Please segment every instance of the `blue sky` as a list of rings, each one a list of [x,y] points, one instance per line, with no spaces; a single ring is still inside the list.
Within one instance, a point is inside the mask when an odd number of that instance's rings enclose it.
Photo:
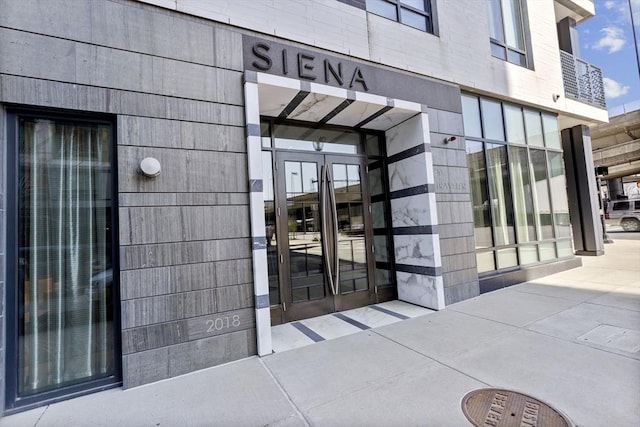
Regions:
[[[634,42],[634,37],[630,10],[633,11],[636,37],[640,37],[640,0],[595,0],[596,16],[578,24],[580,51],[580,57],[590,63],[601,68],[603,72],[607,105],[609,110],[618,109],[623,104],[636,103],[640,101],[640,73],[636,56],[636,48],[640,43]]]

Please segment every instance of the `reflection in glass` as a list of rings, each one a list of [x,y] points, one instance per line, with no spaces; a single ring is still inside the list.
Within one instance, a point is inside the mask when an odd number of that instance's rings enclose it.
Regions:
[[[494,39],[500,41],[504,41],[504,34],[502,20],[502,15],[500,3],[500,0],[488,0],[489,14],[489,20],[490,36]]]
[[[548,151],[549,165],[549,172],[551,192],[551,197],[555,223],[556,237],[571,237],[571,229],[565,179],[563,158],[562,153]]]
[[[512,186],[512,191],[514,204],[515,218],[518,240],[520,243],[534,241],[536,240],[535,218],[529,164],[526,148],[512,147],[509,148],[510,154]]]
[[[423,31],[427,31],[427,18],[423,15],[414,12],[404,8],[401,8],[401,22],[405,24]]]
[[[364,147],[359,133],[339,130],[310,128],[302,126],[283,124],[274,125],[275,148],[306,151],[329,153],[360,154],[364,154]],[[319,141],[324,141],[321,148],[317,143]]]
[[[342,294],[354,292],[362,289],[363,283],[367,282],[367,268],[365,238],[364,211],[362,193],[360,183],[360,165],[336,164],[332,165],[334,192],[335,190],[338,227],[337,233],[338,245],[338,255],[340,270],[340,278],[339,289]]]
[[[504,106],[505,120],[507,136],[507,141],[510,143],[520,144],[524,145],[526,143],[522,109],[516,106],[505,104]]]
[[[525,50],[521,15],[520,4],[520,0],[502,0],[503,14],[505,22],[505,41],[508,46],[516,48],[519,50]]]
[[[524,109],[526,131],[528,144],[532,146],[540,147],[544,146],[542,131],[542,125],[541,120],[540,113],[533,111]]]
[[[538,262],[537,245],[533,244],[531,245],[522,245],[519,247],[520,263],[521,265],[525,265],[534,263]]]
[[[19,123],[18,218],[18,298],[19,304],[18,335],[18,396],[25,396],[115,374],[113,312],[116,295],[112,260],[111,141],[111,127],[106,125],[21,118]]]
[[[488,252],[477,252],[476,257],[478,273],[482,273],[496,270],[494,255],[493,250]]]
[[[482,138],[482,131],[479,104],[478,98],[473,96],[462,95],[462,104],[463,114],[464,132],[467,137],[473,137]]]
[[[270,305],[275,305],[280,304],[279,284],[279,262],[278,258],[277,225],[276,209],[274,195],[274,189],[272,167],[272,156],[270,151],[262,151],[263,189],[263,193],[265,209],[265,232],[267,251],[268,276]]]
[[[482,113],[482,122],[484,130],[484,137],[488,139],[504,141],[505,139],[501,103],[499,102],[486,99],[481,99]]]
[[[570,240],[559,240],[556,245],[557,245],[557,253],[559,258],[572,256],[574,254],[573,250],[572,241]]]
[[[541,243],[539,244],[540,254],[540,261],[545,261],[550,260],[556,258],[555,245],[555,243],[551,242],[547,242],[545,243]]]
[[[558,122],[556,117],[548,114],[543,113],[542,118],[544,130],[544,135],[546,146],[553,149],[561,149],[561,142],[560,135],[558,127]]]
[[[509,174],[507,162],[507,147],[504,145],[487,143],[487,150],[489,173],[489,181],[492,199],[490,203],[491,211],[495,233],[495,245],[506,245],[515,243],[513,210]]]
[[[312,162],[285,161],[285,185],[288,225],[289,264],[290,270],[293,301],[300,302],[315,299],[324,298],[325,292],[324,266],[321,239],[321,224],[319,204],[318,181],[318,165]]]
[[[485,155],[482,142],[467,140],[467,152],[473,208],[474,224],[474,231],[476,244],[476,248],[484,248],[493,246],[493,241],[491,229],[491,223],[489,205],[489,198],[487,174],[485,166]]]
[[[366,11],[397,21],[397,9],[395,5],[384,0],[366,0]]]
[[[507,248],[503,249],[497,249],[496,254],[498,265],[498,269],[502,269],[517,266],[518,264],[518,260],[516,252],[516,248]]]
[[[553,238],[553,224],[551,212],[551,206],[547,174],[545,151],[541,150],[530,150],[531,165],[533,166],[534,185],[533,188],[534,197],[537,202],[536,211],[537,212],[538,226],[541,232],[541,239],[546,239]]]

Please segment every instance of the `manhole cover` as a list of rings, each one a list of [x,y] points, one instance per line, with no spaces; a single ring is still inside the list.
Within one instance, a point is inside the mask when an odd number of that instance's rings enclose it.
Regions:
[[[466,417],[475,427],[553,427],[557,426],[568,427],[575,426],[567,417],[547,404],[533,397],[520,393],[503,389],[485,388],[466,393],[462,401],[462,409]]]

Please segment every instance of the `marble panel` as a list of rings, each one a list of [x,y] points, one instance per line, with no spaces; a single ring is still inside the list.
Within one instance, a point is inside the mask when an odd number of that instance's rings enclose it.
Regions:
[[[375,104],[379,106],[388,106],[388,99],[382,96],[364,92],[355,92],[355,97],[356,101],[360,101],[371,104]]]
[[[416,266],[441,267],[441,258],[438,235],[395,235],[394,239],[396,263]]]
[[[423,185],[430,183],[427,168],[427,156],[431,153],[419,153],[419,154],[388,165],[390,191],[396,191]]]
[[[330,124],[352,127],[366,119],[386,106],[386,102],[382,105],[359,101],[355,101],[339,113],[328,122]]]
[[[271,328],[271,332],[273,343],[273,351],[277,353],[309,345],[315,343],[312,339],[308,337],[299,330],[294,327],[290,323],[275,326]]]
[[[386,134],[387,155],[390,156],[404,151],[429,141],[428,121],[423,120],[423,114],[415,116],[399,125],[388,130]]]
[[[365,128],[378,130],[385,131],[404,122],[419,113],[415,111],[398,108],[393,108],[380,116],[364,125]]]
[[[400,321],[402,319],[369,307],[362,307],[342,312],[343,315],[358,322],[373,328],[383,326]]]
[[[294,110],[287,118],[311,122],[318,122],[344,101],[344,98],[340,98],[328,95],[314,93],[310,93]]]
[[[277,117],[289,103],[298,93],[300,89],[295,89],[259,84],[258,88],[260,104],[260,114],[266,116]]]
[[[443,282],[442,277],[435,277],[403,272],[398,271],[396,275],[398,291],[398,298],[403,301],[409,302],[424,307],[439,310],[445,307],[444,298]]]
[[[359,332],[361,331],[361,329],[342,320],[330,314],[327,315],[299,321],[304,325],[325,339],[332,339]]]
[[[394,199],[391,200],[391,209],[392,225],[394,228],[399,227],[406,227],[417,226],[434,225],[438,224],[437,210],[435,194],[428,193]]]
[[[315,94],[325,95],[334,97],[342,99],[341,101],[348,98],[348,90],[346,89],[320,84],[311,82],[310,84],[311,92]]]

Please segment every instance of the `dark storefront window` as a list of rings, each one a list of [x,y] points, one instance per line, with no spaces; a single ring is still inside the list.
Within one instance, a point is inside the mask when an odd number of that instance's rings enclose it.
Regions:
[[[18,207],[10,221],[16,226],[15,241],[9,242],[16,252],[11,254],[14,287],[7,292],[16,305],[13,317],[16,335],[9,334],[8,345],[13,346],[8,365],[8,408],[50,398],[52,393],[74,387],[99,380],[116,381],[119,369],[119,356],[117,352],[117,291],[114,258],[114,215],[112,169],[113,130],[110,123],[75,121],[36,116],[15,115],[13,135],[17,143],[12,148],[17,164],[13,192]]]
[[[463,94],[462,102],[472,200],[473,204],[478,272],[485,273],[566,257],[572,255],[571,234],[562,155],[556,117],[552,115],[493,100]]]

